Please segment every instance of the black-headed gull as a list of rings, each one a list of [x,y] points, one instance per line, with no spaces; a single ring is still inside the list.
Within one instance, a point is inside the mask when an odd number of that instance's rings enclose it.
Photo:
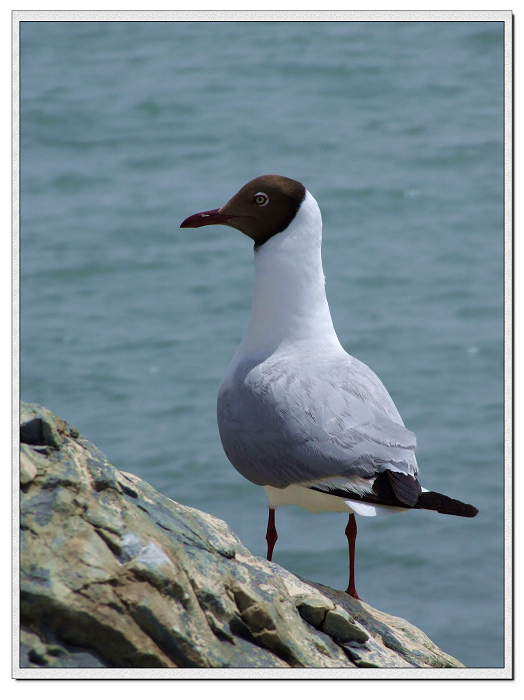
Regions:
[[[326,296],[321,254],[322,220],[317,202],[301,183],[281,176],[267,175],[252,180],[221,208],[192,215],[181,224],[181,228],[223,224],[237,229],[254,240],[256,274],[252,310],[248,328],[223,380],[218,397],[218,424],[224,451],[235,468],[250,481],[265,488],[268,499],[267,558],[271,560],[276,538],[275,507],[294,504],[312,512],[336,511],[350,513],[346,530],[350,556],[349,595],[359,599],[355,585],[354,558],[357,529],[354,513],[365,516],[419,509],[473,518],[478,512],[475,507],[421,487],[417,478],[419,472],[415,456],[416,438],[403,422],[391,398],[381,381],[367,366],[344,351],[335,333]]]

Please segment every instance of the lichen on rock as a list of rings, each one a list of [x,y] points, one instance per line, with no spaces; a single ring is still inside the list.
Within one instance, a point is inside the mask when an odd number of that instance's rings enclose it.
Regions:
[[[278,565],[252,555],[222,520],[168,499],[138,477],[115,469],[95,446],[52,412],[35,404],[22,404],[20,462],[20,668],[347,668],[457,668],[463,665],[436,647],[422,632],[404,620],[383,614],[341,592],[298,578]]]

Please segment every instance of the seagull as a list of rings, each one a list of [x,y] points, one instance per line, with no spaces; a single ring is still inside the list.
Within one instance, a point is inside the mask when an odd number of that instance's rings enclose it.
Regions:
[[[350,515],[345,531],[349,548],[349,583],[346,593],[359,600],[355,582],[355,547],[357,532],[355,515],[370,516],[424,509],[457,516],[474,517],[479,511],[473,506],[421,487],[418,478],[415,435],[407,429],[390,395],[374,371],[344,350],[335,332],[327,300],[321,254],[322,232],[321,212],[315,198],[300,182],[279,175],[265,175],[248,182],[221,208],[193,214],[182,222],[181,229],[220,224],[235,228],[254,241],[255,282],[251,314],[247,330],[227,370],[219,390],[217,405],[218,427],[224,451],[235,469],[251,482],[264,488],[268,498],[267,559],[271,562],[276,539],[275,508],[293,504],[311,512],[344,512]]]

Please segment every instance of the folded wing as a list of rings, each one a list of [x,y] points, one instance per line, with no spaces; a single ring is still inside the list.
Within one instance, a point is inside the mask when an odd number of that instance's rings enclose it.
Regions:
[[[218,402],[218,423],[225,451],[233,465],[247,478],[257,484],[279,487],[333,477],[346,483],[358,482],[362,490],[370,490],[376,475],[387,470],[416,477],[418,470],[414,453],[416,440],[412,432],[406,429],[388,393],[374,373],[355,359],[346,355],[340,358],[325,360],[321,356],[305,357],[302,364],[290,365],[286,358],[272,358],[260,364],[248,361],[241,363],[221,387]],[[398,479],[395,489],[409,499],[409,487]]]

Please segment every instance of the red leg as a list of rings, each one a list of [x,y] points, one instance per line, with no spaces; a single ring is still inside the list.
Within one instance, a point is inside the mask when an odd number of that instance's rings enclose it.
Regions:
[[[272,562],[272,555],[275,544],[277,540],[277,532],[275,526],[275,510],[270,507],[269,510],[268,523],[266,537],[267,542],[268,546],[267,553],[267,560]]]
[[[349,548],[349,585],[346,592],[351,596],[359,600],[361,600],[356,590],[355,583],[355,545],[357,534],[357,528],[355,516],[352,512],[349,516],[349,518],[345,533],[348,540]]]

